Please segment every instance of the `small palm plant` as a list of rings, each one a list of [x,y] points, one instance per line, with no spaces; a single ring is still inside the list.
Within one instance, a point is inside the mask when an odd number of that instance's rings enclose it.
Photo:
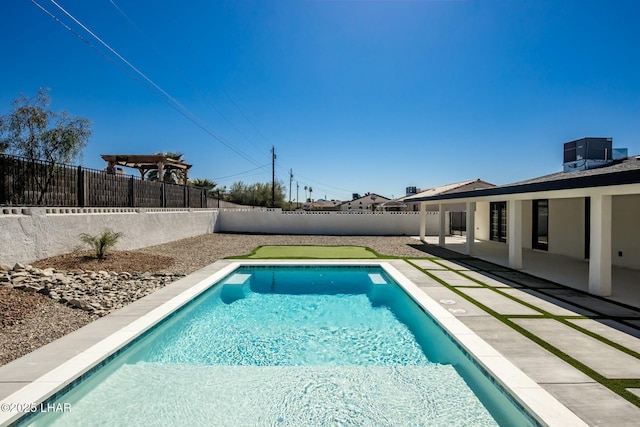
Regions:
[[[107,250],[116,244],[117,244],[119,238],[124,234],[120,232],[114,232],[106,227],[102,232],[102,233],[94,236],[86,233],[83,233],[79,235],[81,241],[89,245],[95,249],[97,258],[100,260],[104,259]]]

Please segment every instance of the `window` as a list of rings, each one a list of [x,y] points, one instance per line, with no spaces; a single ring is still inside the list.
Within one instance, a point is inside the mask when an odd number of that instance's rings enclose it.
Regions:
[[[535,249],[544,250],[548,250],[548,221],[549,203],[547,199],[542,200],[533,200],[532,225],[532,247]]]
[[[507,215],[506,202],[490,202],[490,239],[494,241],[506,242],[507,234]]]

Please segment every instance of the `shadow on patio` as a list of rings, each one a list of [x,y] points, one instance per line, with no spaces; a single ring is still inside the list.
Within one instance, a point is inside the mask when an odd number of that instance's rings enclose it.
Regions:
[[[426,253],[478,271],[483,274],[520,288],[524,292],[531,294],[560,306],[579,308],[578,313],[640,338],[640,271],[616,266],[612,266],[612,296],[601,297],[588,294],[588,262],[559,255],[545,253],[523,248],[523,267],[520,271],[508,268],[508,245],[501,243],[475,240],[473,257],[464,254],[465,246],[465,237],[447,235],[444,248],[437,246],[438,236],[426,236],[427,244],[416,243],[413,247]]]

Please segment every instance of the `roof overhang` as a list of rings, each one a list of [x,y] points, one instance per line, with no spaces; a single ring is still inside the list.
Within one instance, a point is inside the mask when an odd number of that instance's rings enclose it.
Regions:
[[[508,199],[521,200],[553,198],[588,197],[595,194],[612,195],[640,194],[640,169],[635,169],[607,174],[593,175],[522,184],[507,185],[503,186],[424,197],[406,199],[405,202],[423,202],[427,204],[468,202],[479,201],[495,201]]]

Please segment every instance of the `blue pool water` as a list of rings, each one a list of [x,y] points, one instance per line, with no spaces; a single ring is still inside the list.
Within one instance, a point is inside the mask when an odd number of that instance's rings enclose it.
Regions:
[[[42,414],[28,421],[34,425],[131,425],[312,426],[339,425],[458,426],[535,425],[458,347],[380,267],[260,267],[240,268],[166,320],[55,401],[71,404],[71,412]]]

